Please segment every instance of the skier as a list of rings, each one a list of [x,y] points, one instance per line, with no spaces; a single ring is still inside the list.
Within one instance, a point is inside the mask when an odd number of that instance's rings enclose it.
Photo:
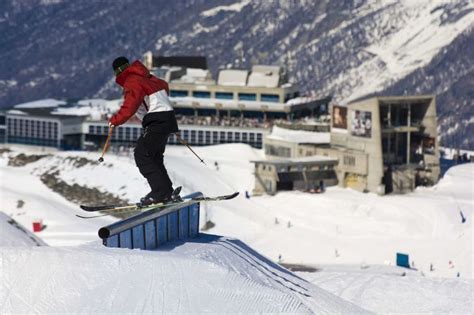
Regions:
[[[152,191],[140,199],[140,206],[145,206],[155,203],[174,201],[180,197],[173,195],[172,183],[163,164],[163,156],[169,134],[179,132],[174,110],[169,99],[169,88],[166,82],[150,74],[149,70],[138,60],[130,64],[126,57],[118,57],[113,61],[112,65],[116,78],[116,83],[123,87],[124,101],[118,112],[109,119],[109,126],[118,126],[123,124],[135,114],[137,118],[141,120],[144,131],[138,140],[134,152],[135,162],[140,172],[147,180]]]

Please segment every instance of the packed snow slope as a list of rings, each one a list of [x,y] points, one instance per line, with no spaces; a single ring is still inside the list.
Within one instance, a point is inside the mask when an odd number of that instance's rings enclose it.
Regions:
[[[97,229],[116,220],[109,218],[100,218],[94,221],[88,221],[75,217],[74,214],[83,214],[78,205],[72,203],[61,196],[53,192],[41,182],[37,176],[31,174],[31,170],[29,166],[21,167],[16,167],[6,166],[8,159],[5,152],[0,160],[0,210],[10,216],[16,221],[28,229],[32,229],[32,223],[38,220],[42,220],[45,226],[44,230],[38,233],[42,240],[51,245],[76,245],[95,240],[97,240]],[[31,150],[30,153],[37,153]]]
[[[472,251],[473,165],[469,164],[452,168],[437,186],[418,190],[408,195],[379,196],[333,187],[320,196],[294,192],[280,193],[273,197],[264,196],[247,199],[243,196],[228,202],[203,204],[201,218],[215,223],[212,233],[240,238],[272,260],[314,266],[318,273],[300,273],[302,277],[344,299],[373,312],[471,312],[472,308]],[[8,312],[14,308],[22,312],[55,309],[66,312],[83,311],[87,304],[86,299],[77,298],[81,294],[99,305],[94,294],[107,289],[109,285],[117,289],[102,296],[107,305],[118,305],[131,312],[149,311],[151,301],[165,301],[163,311],[186,312],[191,305],[186,303],[196,293],[186,291],[183,296],[166,295],[169,290],[157,292],[161,286],[154,284],[177,279],[193,280],[191,275],[181,273],[187,268],[208,278],[210,282],[219,286],[222,279],[215,279],[208,270],[220,269],[208,262],[222,266],[233,280],[226,279],[232,285],[236,284],[236,292],[230,293],[231,288],[223,287],[227,297],[240,296],[255,289],[233,273],[248,275],[251,268],[273,275],[265,280],[250,274],[251,281],[275,284],[261,291],[276,289],[283,302],[274,308],[298,310],[297,300],[302,302],[300,310],[320,313],[331,308],[320,301],[335,301],[333,296],[321,298],[319,289],[311,288],[289,276],[278,267],[234,239],[212,237],[189,244],[174,245],[159,251],[158,255],[170,254],[173,258],[156,257],[146,252],[102,248],[98,242],[92,244],[98,228],[115,219],[80,220],[73,215],[80,212],[78,207],[44,186],[37,176],[46,171],[59,171],[61,178],[69,182],[98,188],[135,201],[149,190],[145,181],[141,176],[129,156],[108,154],[103,164],[78,167],[67,157],[85,157],[93,161],[97,159],[98,153],[72,152],[51,152],[50,156],[22,167],[6,166],[7,157],[17,155],[17,151],[3,154],[0,159],[1,209],[30,230],[33,218],[42,218],[48,228],[35,234],[45,239],[49,245],[63,246],[52,248],[36,247],[32,250],[13,248],[8,245],[1,248],[4,261],[2,275],[9,275],[0,295],[0,305],[7,305],[1,312]],[[243,195],[253,187],[253,165],[248,161],[261,158],[262,152],[239,143],[195,148],[208,164],[203,166],[186,148],[169,146],[165,155],[165,161],[175,185],[184,185],[184,193],[200,190],[211,195],[237,190]],[[408,253],[417,270],[410,271],[392,266],[379,266],[394,264],[396,251]],[[64,286],[73,296],[62,292],[55,298],[51,290],[40,290],[49,279]],[[136,305],[125,305],[126,295],[136,296],[140,290],[156,292]],[[283,285],[288,285],[280,276],[311,291],[311,297],[305,297]],[[161,278],[161,261],[176,275]],[[152,270],[154,281],[148,281],[142,270]],[[79,265],[84,274],[73,274],[71,267]],[[80,284],[76,287],[65,279],[67,274]],[[459,211],[468,219],[462,225]],[[26,269],[41,275],[30,274],[22,276]],[[27,286],[33,280],[37,292]],[[203,266],[204,270],[192,269],[195,264]],[[203,291],[203,301],[211,296]],[[318,300],[316,308],[312,307],[313,299]],[[105,275],[105,282],[100,281],[102,271]],[[19,198],[25,203],[18,209]],[[245,260],[251,265],[237,265]],[[196,258],[205,262],[187,261]],[[295,291],[302,288],[289,285]],[[179,290],[171,284],[170,290]],[[45,299],[35,298],[39,293]],[[34,265],[44,260],[38,268]],[[350,305],[350,312],[357,310]]]
[[[474,286],[474,281],[469,279],[426,278],[413,271],[407,271],[406,269],[383,266],[366,266],[362,268],[354,266],[325,266],[323,272],[307,273],[297,273],[302,277],[318,286],[331,292],[344,299],[352,302],[364,308],[377,313],[387,313],[410,314],[414,313],[447,314],[474,314],[473,294]]]
[[[202,222],[211,220],[215,225],[210,232],[239,238],[275,261],[312,265],[327,264],[395,264],[396,252],[408,253],[415,268],[430,276],[456,277],[459,271],[461,277],[472,278],[472,225],[474,170],[473,163],[452,168],[436,186],[429,188],[418,188],[415,192],[405,195],[377,196],[331,186],[325,194],[310,194],[298,192],[282,192],[272,196],[245,198],[245,191],[251,192],[254,182],[252,160],[262,158],[262,152],[241,143],[194,148],[205,160],[207,165],[200,163],[186,148],[179,146],[168,146],[164,160],[174,184],[183,186],[183,194],[200,191],[207,195],[216,195],[239,191],[241,195],[232,201],[203,204]],[[21,209],[15,209],[17,199],[32,194],[39,195],[46,194],[47,189],[36,179],[31,179],[33,184],[25,188],[21,183],[29,180],[31,174],[41,174],[46,171],[60,171],[60,177],[68,183],[93,187],[113,193],[131,201],[136,201],[149,191],[146,181],[142,178],[130,156],[107,155],[104,164],[88,165],[78,168],[64,158],[71,156],[79,156],[95,160],[98,153],[74,152],[59,152],[21,168],[2,167],[2,171],[9,184],[1,191],[11,195],[5,199],[10,211],[21,213]],[[62,235],[71,242],[71,236],[62,234],[71,231],[75,233],[89,233],[92,240],[97,222],[74,220],[71,225],[59,226],[60,219],[71,214],[55,212],[54,216],[44,212],[43,218],[49,227],[43,232],[45,241]],[[65,209],[72,207],[63,198],[55,195],[50,206]],[[33,216],[40,208],[31,203],[28,216]],[[26,226],[30,226],[31,222],[23,222],[20,214],[16,219]],[[467,222],[461,223],[461,211]],[[432,263],[434,270],[429,272]],[[76,205],[74,211],[80,211]]]
[[[305,314],[364,313],[368,312],[325,291],[320,289],[264,258],[237,240],[208,235],[203,235],[188,243],[174,243],[157,251],[147,251],[105,248],[98,241],[77,247],[15,247],[0,245],[2,260],[1,268],[2,280],[0,284],[0,313],[155,313],[170,314],[209,313],[298,313]],[[0,222],[6,218],[0,215]]]
[[[28,229],[20,224],[16,221],[2,212],[0,212],[0,246],[16,247],[17,246],[45,246],[46,244],[39,238],[35,235]]]

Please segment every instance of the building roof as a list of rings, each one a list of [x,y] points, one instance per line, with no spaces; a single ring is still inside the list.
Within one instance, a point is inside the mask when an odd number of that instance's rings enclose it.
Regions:
[[[315,156],[302,157],[298,158],[275,158],[269,159],[255,160],[251,161],[252,163],[265,164],[278,165],[276,166],[287,165],[298,165],[321,164],[334,164],[338,162],[338,159],[324,156],[315,155]]]
[[[64,105],[67,103],[64,101],[53,99],[43,99],[41,100],[40,100],[29,102],[18,104],[14,106],[14,108],[19,109],[23,109],[42,108],[54,108],[59,106],[60,105]]]
[[[410,102],[423,101],[430,101],[435,98],[435,95],[403,95],[401,96],[376,96],[365,98],[360,99],[353,101],[346,105],[348,105],[349,106],[353,104],[364,103],[371,100],[376,100],[379,102],[388,102],[396,104],[397,103],[404,103],[408,101]]]
[[[207,69],[207,61],[206,57],[202,56],[172,56],[168,57],[162,56],[153,57],[153,67],[160,67],[165,65],[168,66],[174,66],[190,68]]]
[[[288,142],[297,143],[322,144],[330,144],[330,132],[316,132],[299,130],[295,130],[287,129],[276,126],[274,126],[270,135],[265,138],[268,139]]]

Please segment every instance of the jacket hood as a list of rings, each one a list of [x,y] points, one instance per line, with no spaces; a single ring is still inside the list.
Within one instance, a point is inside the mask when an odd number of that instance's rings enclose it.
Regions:
[[[135,75],[147,78],[150,76],[149,70],[138,60],[136,60],[128,67],[121,73],[116,77],[116,83],[123,87],[125,82],[126,81],[128,77]]]

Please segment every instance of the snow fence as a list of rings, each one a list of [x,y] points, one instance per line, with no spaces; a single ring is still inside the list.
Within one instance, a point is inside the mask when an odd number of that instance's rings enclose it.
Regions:
[[[198,236],[199,232],[199,225],[200,205],[199,201],[190,200],[191,198],[202,196],[202,193],[199,192],[183,197],[189,200],[177,205],[170,206],[164,209],[153,209],[101,228],[98,233],[105,246],[110,247],[126,248],[133,249],[137,248],[150,250],[155,249],[171,241],[181,240]]]

